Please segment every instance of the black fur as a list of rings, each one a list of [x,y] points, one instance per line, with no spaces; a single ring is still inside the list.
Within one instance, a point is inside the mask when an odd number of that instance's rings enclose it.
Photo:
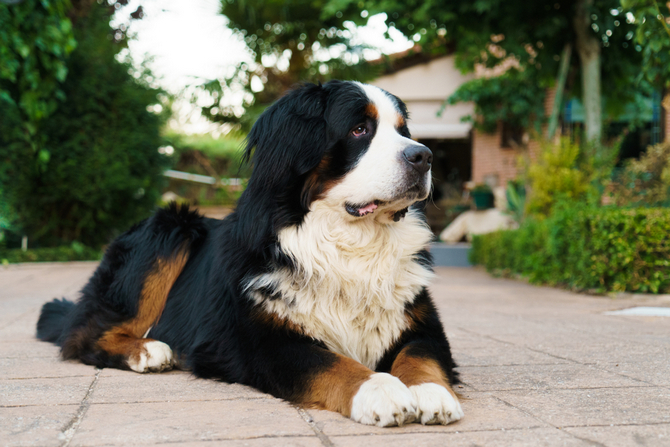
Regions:
[[[189,253],[189,260],[169,293],[163,314],[148,336],[167,343],[197,376],[247,384],[282,398],[297,400],[313,376],[334,362],[336,357],[323,343],[281,326],[256,318],[257,309],[242,289],[245,279],[283,267],[293,268],[292,261],[278,249],[277,233],[284,227],[301,224],[318,189],[310,195],[304,192],[310,175],[316,183],[343,177],[366,149],[365,143],[353,143],[345,138],[353,127],[370,119],[364,113],[368,100],[360,88],[351,83],[332,81],[322,86],[304,85],[282,98],[262,115],[249,134],[245,155],[254,165],[253,174],[235,212],[222,221],[204,218],[185,207],[173,204],[130,229],[109,246],[101,263],[83,290],[77,304],[56,300],[44,305],[36,333],[40,339],[57,343],[62,349],[63,357],[102,367],[126,367],[122,358],[109,355],[97,347],[96,342],[105,331],[136,315],[143,282],[158,257],[165,258],[186,247]],[[458,383],[448,343],[428,293],[424,289],[407,310],[411,315],[412,306],[422,306],[427,316],[390,348],[378,366],[379,371],[389,371],[397,352],[410,344],[412,355],[429,357],[439,361],[452,384]],[[430,254],[423,252],[416,255],[424,265],[430,263]],[[272,300],[278,292],[270,288],[262,291]],[[404,105],[396,98],[403,115],[407,115]],[[369,122],[372,138],[375,123]],[[321,162],[323,172],[315,172]]]
[[[64,327],[66,323],[66,317],[74,308],[76,304],[64,298],[56,299],[47,303],[43,306],[41,314],[37,324],[37,337],[43,341],[56,342],[60,339]]]

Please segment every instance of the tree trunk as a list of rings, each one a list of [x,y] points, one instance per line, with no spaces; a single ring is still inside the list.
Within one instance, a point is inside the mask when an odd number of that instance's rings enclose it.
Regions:
[[[562,55],[554,96],[554,102],[548,126],[547,135],[547,140],[553,140],[558,126],[559,117],[561,113],[562,108],[563,94],[565,86],[570,65],[570,61],[572,49],[572,45],[568,42],[564,48]]]
[[[582,87],[582,101],[585,112],[585,133],[587,141],[599,143],[602,135],[602,125],[601,66],[600,62],[601,50],[601,43],[592,32],[591,28],[590,9],[593,4],[594,0],[579,0],[576,6],[576,11],[574,19],[574,28],[576,36],[576,47],[581,63]]]

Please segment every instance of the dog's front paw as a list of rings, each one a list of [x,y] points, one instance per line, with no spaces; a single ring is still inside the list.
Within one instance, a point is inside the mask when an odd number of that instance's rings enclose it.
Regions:
[[[435,383],[423,383],[425,384],[410,386],[409,388],[417,403],[418,407],[417,413],[421,423],[425,425],[438,424],[446,425],[452,422],[460,420],[464,414],[460,404],[456,398],[444,387]]]
[[[140,373],[149,372],[158,372],[172,369],[174,364],[173,357],[173,353],[170,347],[165,343],[158,341],[148,341],[143,344],[144,351],[140,353],[138,358],[128,360],[128,365],[132,370]]]
[[[383,427],[396,425],[400,426],[414,421],[416,417],[416,401],[409,389],[397,378],[386,373],[375,373],[370,376],[368,380],[363,383],[354,397],[351,412],[351,419],[364,424]]]

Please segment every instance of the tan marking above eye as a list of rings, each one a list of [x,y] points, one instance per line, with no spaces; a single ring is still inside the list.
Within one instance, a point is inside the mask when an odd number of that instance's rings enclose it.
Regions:
[[[405,126],[406,124],[405,118],[401,115],[398,115],[396,124],[396,128],[400,129],[401,128]]]
[[[365,115],[370,118],[376,121],[379,119],[379,112],[375,104],[371,103],[369,103],[366,107],[365,111]]]

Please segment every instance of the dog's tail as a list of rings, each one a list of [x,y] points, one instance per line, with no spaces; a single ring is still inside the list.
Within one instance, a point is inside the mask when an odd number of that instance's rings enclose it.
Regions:
[[[37,336],[40,340],[58,344],[59,339],[66,324],[66,318],[75,306],[73,302],[63,298],[61,299],[55,299],[43,305],[37,325]]]

